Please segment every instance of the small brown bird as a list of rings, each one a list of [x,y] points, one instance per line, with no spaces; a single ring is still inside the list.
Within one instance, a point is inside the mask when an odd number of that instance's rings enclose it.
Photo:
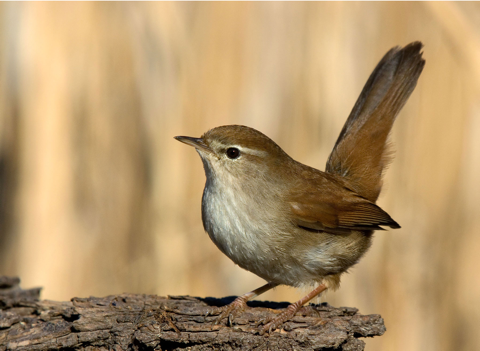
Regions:
[[[370,246],[374,230],[383,230],[382,226],[401,228],[387,213],[375,204],[382,186],[382,175],[391,158],[387,140],[395,118],[414,89],[425,64],[421,54],[422,43],[414,42],[403,48],[396,47],[387,52],[369,78],[350,114],[328,159],[325,173],[293,160],[273,141],[263,134],[249,127],[235,125],[223,126],[209,130],[200,138],[177,136],[177,140],[195,147],[202,160],[207,178],[202,201],[202,218],[205,230],[219,249],[239,266],[265,279],[267,284],[238,298],[230,304],[221,308],[219,321],[226,317],[233,317],[245,308],[248,300],[279,285],[301,286],[317,284],[315,289],[261,328],[261,332],[272,331],[294,316],[300,307],[329,287],[338,288],[341,274],[358,262]]]

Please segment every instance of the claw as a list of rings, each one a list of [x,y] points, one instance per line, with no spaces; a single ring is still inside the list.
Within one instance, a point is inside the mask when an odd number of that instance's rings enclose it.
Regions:
[[[255,327],[258,328],[260,324],[261,325],[266,324],[267,322],[267,318],[263,318],[259,319],[255,324]]]
[[[220,315],[215,322],[214,325],[220,324],[223,319],[227,318],[227,325],[231,327],[236,316],[237,316],[247,307],[246,302],[242,297],[237,297],[234,301],[227,305],[219,308],[215,308],[207,312],[206,316],[211,315]]]
[[[216,307],[214,308],[213,308],[207,311],[205,315],[205,318],[209,316],[217,315],[221,313],[221,309]]]
[[[274,331],[280,327],[287,321],[294,317],[299,308],[299,307],[294,304],[288,306],[286,310],[279,315],[269,321],[267,324],[260,328],[260,335],[262,335],[266,333],[270,334]]]
[[[296,312],[306,303],[322,292],[328,288],[324,284],[320,284],[320,285],[304,297],[298,301],[288,306],[286,310],[276,317],[271,319],[269,323],[263,326],[260,330],[260,334],[262,335],[268,331],[270,333],[281,326],[287,321],[295,316]]]
[[[315,307],[314,309],[314,305],[307,305],[309,306],[304,306],[299,309],[299,312],[303,314],[302,315],[313,317],[320,318],[320,313]]]

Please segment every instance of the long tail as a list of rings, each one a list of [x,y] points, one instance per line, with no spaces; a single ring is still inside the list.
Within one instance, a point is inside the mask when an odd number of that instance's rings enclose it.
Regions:
[[[348,181],[356,192],[370,201],[375,202],[380,192],[382,184],[382,175],[385,167],[391,159],[391,154],[388,149],[388,136],[396,117],[413,91],[424,66],[425,62],[420,51],[423,46],[421,42],[414,42],[402,48],[396,47],[387,52],[372,73],[362,91],[340,134],[327,162],[326,171],[341,176]]]

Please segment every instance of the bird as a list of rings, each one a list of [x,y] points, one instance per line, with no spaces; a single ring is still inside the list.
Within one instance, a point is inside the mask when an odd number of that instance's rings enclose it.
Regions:
[[[389,135],[396,117],[413,91],[425,64],[422,51],[423,44],[417,41],[402,47],[394,47],[385,54],[371,74],[345,123],[326,163],[325,171],[321,171],[296,161],[271,139],[255,129],[240,125],[229,125],[213,128],[199,137],[176,136],[177,140],[194,147],[202,159],[206,177],[206,182],[202,199],[202,220],[204,228],[215,245],[237,265],[266,280],[266,284],[237,298],[231,303],[211,312],[218,315],[217,323],[228,317],[230,321],[246,308],[247,301],[279,285],[298,287],[315,286],[312,291],[260,327],[260,333],[272,332],[294,316],[301,307],[327,289],[338,289],[341,275],[358,262],[370,247],[374,231],[400,228],[399,224],[376,203],[382,187],[382,177],[392,158]]]

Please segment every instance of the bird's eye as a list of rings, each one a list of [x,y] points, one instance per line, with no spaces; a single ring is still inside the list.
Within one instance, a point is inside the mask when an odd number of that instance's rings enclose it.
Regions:
[[[239,157],[240,156],[240,152],[239,149],[235,148],[228,148],[226,152],[228,158],[233,159],[235,159]]]

